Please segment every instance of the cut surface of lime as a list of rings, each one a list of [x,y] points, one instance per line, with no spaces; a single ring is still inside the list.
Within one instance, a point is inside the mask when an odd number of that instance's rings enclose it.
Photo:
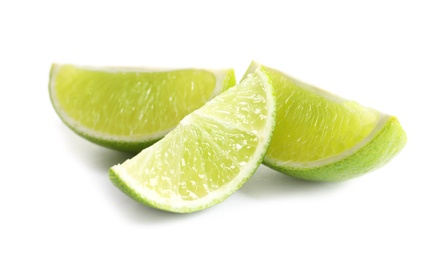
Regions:
[[[199,109],[185,117],[176,128],[155,144],[145,149],[133,158],[112,167],[109,171],[109,177],[114,184],[129,196],[142,203],[162,210],[181,213],[198,211],[212,206],[224,200],[243,185],[246,180],[252,175],[261,163],[269,145],[275,123],[275,99],[271,82],[264,68],[259,67],[239,84],[222,93]]]
[[[316,87],[309,85],[275,69],[267,68],[269,74],[272,80],[277,100],[277,121],[272,140],[264,161],[267,166],[292,176],[308,180],[323,181],[340,181],[349,179],[379,168],[393,158],[404,146],[406,142],[406,135],[396,117],[385,114],[374,109],[363,106],[354,101],[348,100]],[[253,62],[246,73],[251,72],[260,65]]]
[[[51,69],[49,87],[50,96],[54,109],[65,124],[78,134],[95,143],[119,150],[133,152],[138,152],[160,139],[173,129],[184,117],[207,102],[217,95],[235,84],[234,69],[213,70],[192,68],[188,69],[164,69],[160,70],[141,68],[105,67],[88,67],[65,64],[53,64]]]

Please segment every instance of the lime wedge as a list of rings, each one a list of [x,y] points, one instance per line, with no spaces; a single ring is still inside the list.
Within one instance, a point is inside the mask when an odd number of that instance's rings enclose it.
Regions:
[[[138,152],[162,138],[175,127],[184,117],[210,100],[217,95],[235,84],[235,78],[233,69],[217,70],[196,69],[156,70],[141,68],[89,67],[84,67],[66,64],[54,64],[51,69],[49,87],[50,96],[54,109],[65,124],[78,134],[91,141],[107,147],[123,151]]]
[[[199,109],[185,117],[178,126],[157,143],[145,149],[133,158],[112,167],[109,172],[110,179],[115,185],[129,196],[142,203],[162,210],[182,213],[198,211],[214,205],[224,200],[243,185],[246,180],[252,175],[261,163],[268,147],[275,124],[275,99],[270,79],[263,68],[259,67],[254,72],[249,74],[241,83],[219,95]]]
[[[277,100],[277,122],[269,149],[264,160],[264,164],[283,173],[302,179],[318,181],[343,181],[369,172],[382,166],[392,159],[404,146],[406,142],[406,135],[396,117],[388,115],[374,109],[365,107],[354,101],[348,100],[300,81],[275,69],[266,68],[272,80]],[[259,65],[253,61],[246,73],[252,73]]]

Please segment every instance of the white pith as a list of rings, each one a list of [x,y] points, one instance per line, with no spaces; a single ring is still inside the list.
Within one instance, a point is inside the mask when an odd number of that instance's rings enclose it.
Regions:
[[[229,183],[210,193],[206,196],[195,200],[182,200],[179,196],[169,199],[164,198],[151,190],[147,189],[131,177],[129,173],[125,170],[124,164],[112,166],[112,169],[125,184],[131,189],[135,191],[144,200],[154,205],[167,210],[182,212],[192,211],[203,208],[209,205],[213,205],[227,197],[239,187],[254,171],[258,166],[269,144],[271,136],[275,123],[275,112],[276,106],[271,84],[268,77],[264,71],[256,70],[263,82],[265,89],[267,105],[267,112],[265,126],[261,132],[263,133],[259,138],[259,143],[254,153],[250,159],[240,170],[238,175]],[[185,127],[193,123],[194,117],[210,117],[210,115],[202,113],[199,109],[183,119],[180,124],[181,127]],[[179,133],[172,132],[164,138],[174,138]],[[161,145],[162,140],[157,143],[146,149],[155,149],[156,146]]]
[[[157,132],[153,134],[143,135],[133,135],[129,136],[125,135],[113,135],[96,131],[82,125],[82,124],[68,116],[65,112],[63,108],[59,103],[56,97],[55,83],[59,70],[63,65],[61,64],[53,64],[49,86],[51,98],[56,111],[66,124],[73,128],[79,133],[86,136],[101,140],[105,140],[110,142],[129,143],[134,143],[154,141],[161,138],[171,131],[174,127]],[[115,73],[123,71],[130,72],[164,72],[178,70],[173,68],[155,68],[139,67],[135,68],[125,67],[104,67],[82,66],[75,66],[78,68],[89,70]],[[217,69],[203,69],[209,71],[216,77],[216,85],[209,99],[210,100],[223,91],[223,84],[227,76],[227,70]]]

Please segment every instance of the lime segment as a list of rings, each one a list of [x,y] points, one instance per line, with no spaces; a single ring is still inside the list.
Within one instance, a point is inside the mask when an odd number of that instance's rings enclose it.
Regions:
[[[82,136],[99,144],[125,151],[137,152],[158,140],[175,127],[181,119],[210,100],[217,95],[235,84],[234,70],[230,69],[222,70],[184,69],[156,71],[138,68],[84,67],[65,64],[54,64],[52,68],[49,86],[51,99],[55,109],[62,120],[73,130]]]
[[[177,212],[191,212],[204,209],[214,205],[222,201],[242,186],[245,181],[251,176],[261,163],[269,145],[275,124],[275,111],[276,105],[271,82],[264,68],[260,67],[252,73],[241,83],[219,95],[199,109],[188,115],[182,120],[176,128],[155,144],[145,149],[135,157],[121,164],[113,166],[110,170],[110,178],[114,183],[118,187],[131,197],[147,205],[168,211]]]
[[[395,117],[383,113],[374,109],[363,106],[354,101],[348,100],[298,80],[276,69],[266,68],[272,80],[277,99],[277,122],[271,143],[263,163],[279,171],[292,176],[308,180],[323,181],[341,181],[356,177],[380,167],[392,159],[404,146],[406,142],[406,134]],[[260,65],[254,62],[250,66],[247,73],[251,72]]]

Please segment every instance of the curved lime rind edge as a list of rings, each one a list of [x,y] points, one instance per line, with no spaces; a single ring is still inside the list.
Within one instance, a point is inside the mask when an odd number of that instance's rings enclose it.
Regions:
[[[264,159],[263,164],[271,168],[287,175],[306,180],[314,181],[333,182],[348,180],[362,175],[382,167],[395,157],[404,147],[407,141],[407,136],[396,117],[391,116],[384,126],[366,145],[355,151],[350,155],[339,160],[328,164],[313,168],[305,169],[283,167],[273,162]]]

